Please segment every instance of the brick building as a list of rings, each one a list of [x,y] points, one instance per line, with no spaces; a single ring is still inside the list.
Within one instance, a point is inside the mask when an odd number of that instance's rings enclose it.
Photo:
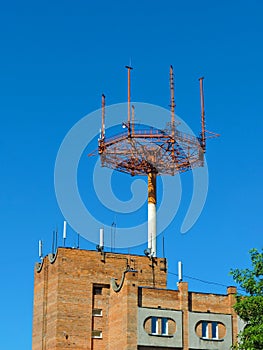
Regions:
[[[83,350],[110,350],[185,349],[229,349],[235,340],[241,324],[232,307],[235,302],[235,287],[228,287],[226,295],[198,293],[188,291],[188,285],[185,281],[178,283],[178,290],[167,290],[166,285],[167,275],[166,260],[162,258],[151,258],[144,256],[101,252],[67,248],[58,248],[56,255],[50,254],[43,259],[41,263],[37,263],[35,269],[34,295],[33,350],[64,350],[68,349]]]

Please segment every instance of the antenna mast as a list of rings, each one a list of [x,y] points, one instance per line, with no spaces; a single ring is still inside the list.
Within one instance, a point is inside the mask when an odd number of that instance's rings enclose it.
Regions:
[[[157,199],[156,192],[156,177],[159,175],[174,175],[192,170],[195,168],[204,166],[204,159],[203,154],[206,148],[206,136],[208,132],[213,137],[220,136],[205,130],[204,96],[203,91],[203,78],[199,79],[200,83],[202,126],[202,131],[199,137],[188,134],[176,128],[175,113],[175,104],[174,81],[173,67],[171,64],[169,77],[170,87],[170,99],[171,119],[166,129],[161,129],[147,125],[141,125],[137,124],[135,129],[134,118],[134,106],[131,110],[130,81],[130,72],[132,67],[126,65],[128,76],[128,121],[121,124],[123,127],[128,129],[128,134],[126,131],[109,137],[104,141],[104,127],[102,127],[102,136],[99,140],[98,151],[93,151],[90,156],[98,154],[101,156],[101,165],[134,176],[139,175],[148,177],[148,247],[145,251],[145,254],[150,257],[156,257],[157,253],[156,240],[157,233],[156,216],[156,205]],[[104,107],[102,114],[104,117]]]
[[[134,105],[132,105],[132,136],[134,136],[134,121],[135,109]]]
[[[148,248],[150,251],[151,256],[156,257],[157,252],[156,245],[156,239],[157,233],[156,226],[157,228],[156,217],[156,171],[152,171],[148,173]]]
[[[182,267],[182,261],[178,261],[178,282],[182,282],[183,278]]]
[[[103,253],[104,249],[104,228],[100,228],[99,244],[96,247],[97,251]]]
[[[104,139],[105,137],[105,96],[106,95],[102,94],[102,118],[101,133],[101,139]]]
[[[201,146],[205,154],[206,148],[206,136],[205,123],[205,119],[204,102],[204,98],[203,83],[204,77],[200,77],[202,78],[199,78],[200,88],[200,93],[201,111],[201,128],[202,126],[201,133]]]
[[[55,231],[53,231],[52,238],[52,254],[54,254],[55,250],[54,246],[55,248]]]
[[[63,245],[65,248],[66,239],[66,235],[67,223],[68,222],[64,221],[63,230]]]
[[[171,64],[170,69],[170,100],[171,118],[171,132],[172,140],[171,138],[172,146],[172,157],[174,160],[174,147],[175,139],[174,141],[175,135],[175,107],[174,88],[174,80],[173,67]]]
[[[174,80],[173,67],[171,64],[170,69],[170,85],[171,103],[170,108],[171,106],[171,124],[173,133],[174,133],[175,127],[175,105],[174,88]]]
[[[130,120],[130,72],[133,68],[129,66],[125,66],[126,69],[127,67],[128,73],[128,123],[127,124],[128,128],[128,137],[132,136],[131,135]]]
[[[42,240],[39,240],[39,246],[38,244],[39,252],[39,257],[42,261],[43,257],[42,247],[43,248]]]

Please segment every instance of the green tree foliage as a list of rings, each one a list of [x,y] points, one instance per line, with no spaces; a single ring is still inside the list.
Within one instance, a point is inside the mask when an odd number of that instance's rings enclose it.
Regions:
[[[244,329],[239,335],[238,343],[235,348],[245,350],[263,350],[263,250],[261,253],[256,249],[250,250],[252,269],[233,269],[230,273],[235,281],[244,291],[246,295],[236,295],[237,302],[233,307],[242,320],[246,321],[246,325]]]

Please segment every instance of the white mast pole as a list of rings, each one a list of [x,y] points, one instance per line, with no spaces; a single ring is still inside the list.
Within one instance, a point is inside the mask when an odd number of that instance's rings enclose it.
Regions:
[[[156,241],[156,234],[157,236],[156,229],[156,173],[152,172],[151,171],[148,175],[148,248],[151,252],[151,256],[156,257],[157,252]]]

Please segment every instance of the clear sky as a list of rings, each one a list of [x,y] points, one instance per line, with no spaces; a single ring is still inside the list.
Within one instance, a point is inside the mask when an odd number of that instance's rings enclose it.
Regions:
[[[54,187],[54,167],[58,149],[67,132],[83,117],[100,107],[101,93],[107,94],[107,105],[126,101],[126,73],[124,66],[131,62],[135,69],[132,74],[132,100],[150,103],[166,108],[169,104],[169,65],[173,63],[176,79],[176,112],[196,132],[200,131],[198,78],[204,74],[207,129],[221,134],[220,138],[209,141],[207,155],[209,174],[209,188],[206,204],[196,224],[185,234],[180,234],[180,228],[191,198],[192,188],[191,174],[182,174],[182,198],[177,215],[165,231],[165,254],[168,259],[170,272],[177,273],[177,260],[183,260],[185,276],[226,285],[234,283],[228,274],[231,267],[246,267],[249,263],[248,249],[261,248],[263,219],[262,211],[263,197],[262,178],[263,174],[262,151],[263,120],[262,116],[263,52],[263,4],[261,0],[183,1],[98,1],[78,0],[14,1],[2,2],[0,18],[1,45],[0,66],[0,98],[1,132],[0,142],[1,180],[1,286],[0,290],[1,310],[1,348],[27,350],[31,347],[34,263],[38,260],[38,239],[44,239],[44,254],[51,252],[52,232],[58,226],[61,246],[61,231],[64,218],[57,203]],[[191,290],[225,293],[225,286],[205,283],[184,277]],[[86,155],[81,161],[79,171],[80,187],[85,198],[85,172],[89,167]],[[131,178],[115,175],[120,188],[131,185]],[[77,240],[73,228],[68,227],[68,245],[73,246]],[[118,215],[109,210],[105,215],[109,222],[116,220],[118,229]],[[81,248],[94,249],[95,245],[80,237]],[[176,288],[176,276],[169,274],[169,288]],[[142,253],[145,246],[130,249],[130,253]],[[128,227],[132,221],[128,214],[125,218]],[[139,215],[146,216],[146,206]],[[117,189],[116,197],[123,199]]]

